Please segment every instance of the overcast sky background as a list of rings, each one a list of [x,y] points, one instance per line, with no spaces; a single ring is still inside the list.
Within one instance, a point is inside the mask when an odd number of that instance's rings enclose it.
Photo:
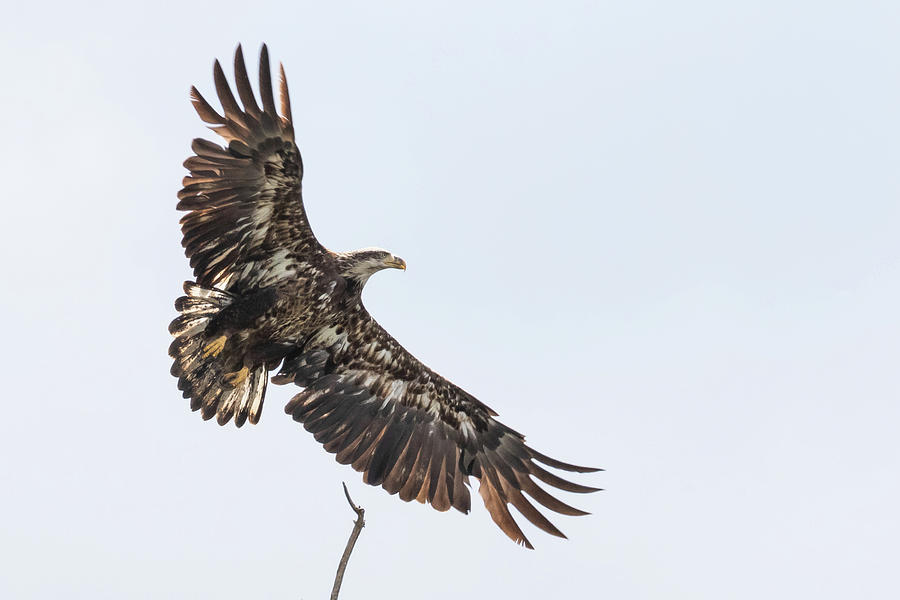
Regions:
[[[325,598],[354,518],[339,489],[343,479],[369,516],[344,580],[342,598],[897,598],[900,549],[900,276],[900,5],[896,2],[779,2],[652,2],[478,3],[264,2],[18,4],[0,22],[3,204],[2,364],[6,367],[0,440],[0,596],[7,598]],[[322,243],[335,250],[380,245],[407,259],[409,270],[374,276],[363,297],[372,314],[414,354],[491,406],[538,449],[558,458],[608,469],[576,480],[607,491],[564,498],[594,515],[555,518],[568,542],[528,528],[535,552],[516,547],[494,526],[475,491],[470,516],[400,502],[336,461],[281,410],[296,389],[271,386],[259,425],[221,428],[191,412],[169,373],[167,326],[188,270],[174,207],[191,138],[207,133],[188,102],[191,83],[212,97],[211,61],[229,62],[238,41],[252,63],[263,40],[288,72],[298,139],[306,165],[305,196],[310,219]]]

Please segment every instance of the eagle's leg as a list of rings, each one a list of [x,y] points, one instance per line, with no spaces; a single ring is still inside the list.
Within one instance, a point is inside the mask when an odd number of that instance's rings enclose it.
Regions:
[[[239,371],[225,374],[223,378],[227,383],[233,387],[238,387],[246,380],[250,373],[250,371],[247,366],[243,366]]]
[[[273,307],[277,298],[275,287],[269,287],[245,296],[237,297],[214,316],[206,328],[206,335],[209,340],[202,348],[202,358],[218,358],[225,348],[226,344],[231,340],[229,347],[229,354],[233,354],[230,349],[232,344],[241,345],[255,325],[257,320]],[[230,360],[231,364],[232,368],[237,366]]]

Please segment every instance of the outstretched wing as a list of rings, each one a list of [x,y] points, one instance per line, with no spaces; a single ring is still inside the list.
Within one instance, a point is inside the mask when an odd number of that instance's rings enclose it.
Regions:
[[[200,117],[227,141],[227,148],[202,139],[195,139],[192,145],[194,154],[183,163],[191,174],[184,179],[177,209],[190,211],[182,219],[183,245],[199,285],[242,293],[268,284],[308,265],[320,263],[325,252],[310,229],[301,197],[302,160],[295,142],[287,84],[282,66],[280,86],[281,115],[276,112],[267,49],[264,44],[260,53],[259,83],[262,108],[258,106],[249,80],[240,45],[236,50],[234,62],[236,86],[243,108],[238,105],[218,61],[214,65],[215,88],[225,115],[214,110],[195,88],[191,89],[192,102]]]
[[[470,508],[469,475],[479,478],[479,492],[495,523],[514,541],[533,548],[507,509],[510,503],[533,524],[552,535],[565,537],[524,495],[555,512],[568,515],[588,514],[561,502],[536,484],[533,477],[555,488],[580,494],[597,489],[569,482],[545,470],[539,463],[567,471],[590,472],[598,469],[575,466],[552,459],[526,446],[524,436],[492,418],[497,414],[469,394],[424,366],[375,322],[362,306],[348,314],[345,321],[319,330],[299,351],[287,358],[273,382],[281,384],[292,382],[306,388],[289,402],[285,410],[311,432],[338,461],[364,473],[364,482],[380,486],[405,501],[429,502],[440,512],[453,507],[466,514]]]

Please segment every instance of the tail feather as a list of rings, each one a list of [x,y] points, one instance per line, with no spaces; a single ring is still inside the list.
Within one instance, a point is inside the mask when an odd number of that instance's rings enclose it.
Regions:
[[[169,354],[174,360],[171,372],[178,380],[178,388],[183,391],[183,396],[191,400],[190,406],[193,411],[200,410],[204,421],[214,417],[221,426],[233,418],[238,428],[248,420],[253,424],[257,423],[261,413],[268,378],[265,364],[255,368],[239,385],[232,385],[225,380],[224,361],[221,356],[204,356],[204,346],[207,341],[205,334],[206,328],[214,316],[234,301],[234,296],[224,291],[203,287],[193,282],[185,282],[184,289],[186,295],[177,299],[175,305],[180,314],[169,324],[169,330],[175,338],[169,348]]]

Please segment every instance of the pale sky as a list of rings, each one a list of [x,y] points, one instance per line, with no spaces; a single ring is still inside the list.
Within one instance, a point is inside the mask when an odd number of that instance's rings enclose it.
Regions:
[[[900,551],[900,168],[900,5],[896,2],[635,2],[281,2],[16,5],[0,23],[3,210],[4,422],[0,427],[0,598],[325,598],[354,518],[339,489],[344,480],[369,517],[347,571],[341,598],[602,598],[617,599],[897,598]],[[305,202],[318,239],[336,251],[378,245],[407,259],[409,270],[375,275],[363,296],[370,311],[409,351],[492,407],[535,448],[559,459],[608,469],[576,480],[607,491],[563,499],[594,514],[553,519],[571,539],[559,540],[526,526],[535,552],[515,546],[494,526],[474,489],[472,514],[440,513],[363,484],[359,474],[339,464],[281,410],[298,388],[271,386],[259,425],[222,428],[191,413],[169,373],[167,325],[189,268],[181,250],[176,199],[192,137],[212,138],[189,105],[190,84],[212,97],[212,59],[230,63],[237,42],[254,58],[263,40],[288,72],[297,136],[305,160]]]

